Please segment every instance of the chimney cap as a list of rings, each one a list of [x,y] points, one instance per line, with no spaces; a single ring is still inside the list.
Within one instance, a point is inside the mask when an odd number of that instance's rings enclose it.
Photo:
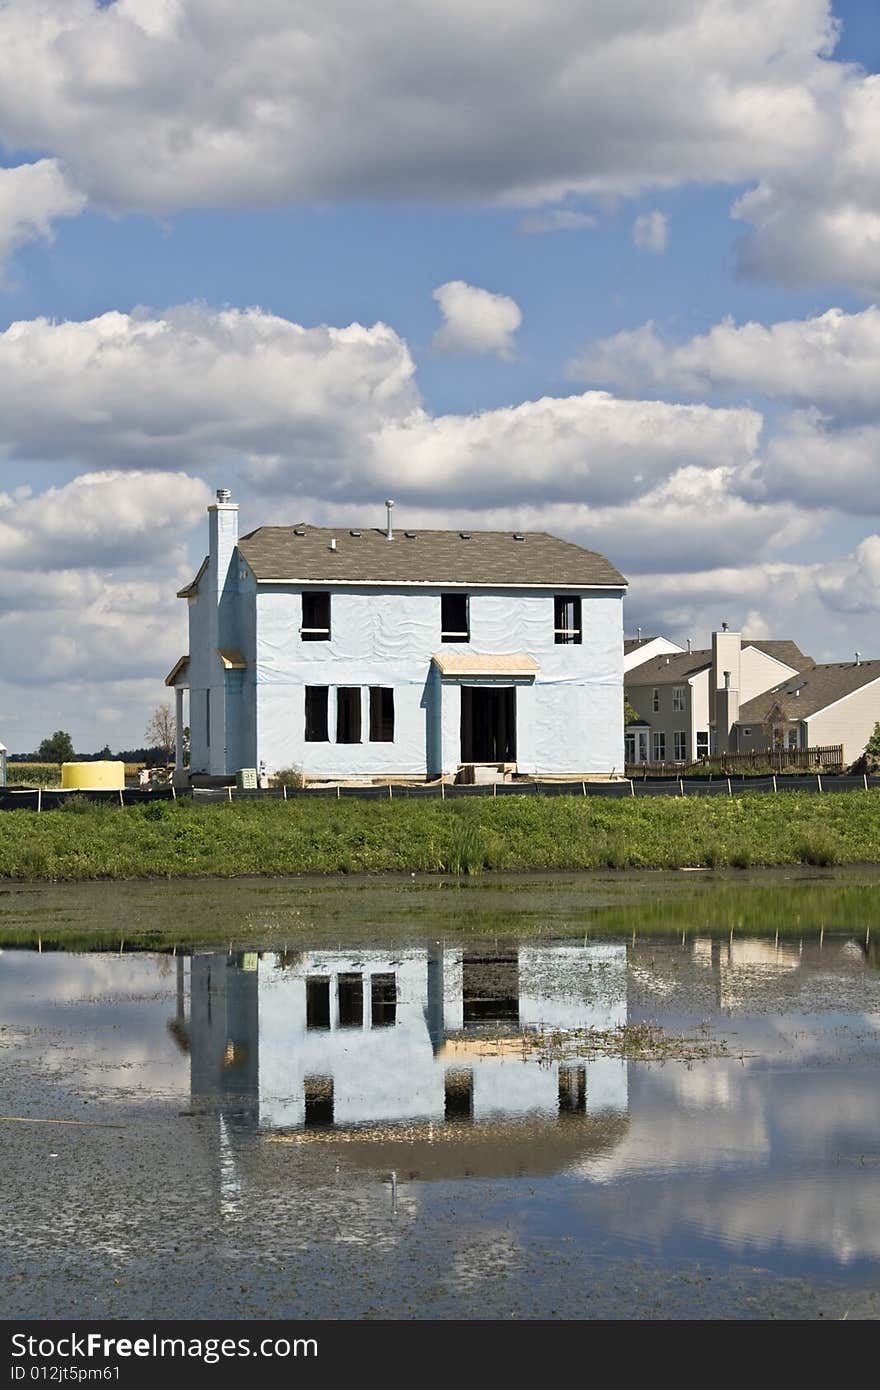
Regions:
[[[232,494],[230,489],[223,487],[216,489],[216,498],[218,503],[223,504],[230,503]]]
[[[722,621],[721,628],[722,632],[728,632],[728,625],[727,621]]]

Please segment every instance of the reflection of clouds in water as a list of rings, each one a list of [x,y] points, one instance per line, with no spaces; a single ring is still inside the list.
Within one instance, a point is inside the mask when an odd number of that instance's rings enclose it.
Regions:
[[[507,1228],[496,1227],[481,1230],[474,1237],[460,1244],[453,1255],[449,1271],[449,1282],[460,1290],[473,1291],[483,1284],[516,1274],[525,1267],[525,1253],[518,1237]]]
[[[68,1003],[113,1003],[117,1008],[129,1000],[155,996],[173,997],[175,986],[175,961],[173,957],[98,954],[80,955],[57,952],[5,951],[0,960],[0,1008],[6,1018],[33,1018],[35,1008]]]

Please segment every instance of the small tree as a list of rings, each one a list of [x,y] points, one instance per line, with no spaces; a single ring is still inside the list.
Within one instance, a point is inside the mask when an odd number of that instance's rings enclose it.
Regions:
[[[75,755],[72,740],[68,732],[58,730],[50,737],[42,739],[35,757],[40,761],[59,764],[73,759]]]
[[[637,712],[631,704],[627,696],[624,694],[624,724],[627,726],[639,721],[639,716]]]
[[[150,746],[158,749],[163,755],[166,762],[171,761],[175,753],[176,735],[176,723],[171,704],[166,702],[155,709],[147,725],[145,733],[145,739]]]
[[[866,745],[865,753],[872,757],[880,758],[880,721],[875,722],[874,729]]]

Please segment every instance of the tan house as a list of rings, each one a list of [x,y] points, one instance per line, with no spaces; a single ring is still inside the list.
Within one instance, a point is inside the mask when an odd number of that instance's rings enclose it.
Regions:
[[[880,660],[863,660],[858,656],[854,662],[815,665],[742,703],[733,722],[735,747],[737,751],[808,748],[842,744],[844,762],[853,763],[862,753],[880,716]]]
[[[814,666],[811,658],[804,655],[793,641],[744,638],[724,627],[713,633],[711,648],[658,655],[624,672],[625,694],[639,718],[626,728],[626,762],[687,762],[734,749],[733,727],[744,703]]]

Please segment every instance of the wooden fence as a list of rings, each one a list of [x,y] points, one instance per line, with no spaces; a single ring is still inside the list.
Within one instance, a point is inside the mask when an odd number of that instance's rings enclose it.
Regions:
[[[671,777],[679,778],[708,775],[759,775],[763,773],[804,772],[840,772],[843,768],[843,745],[832,745],[800,749],[781,749],[719,754],[712,757],[707,756],[691,763],[659,762],[626,763],[625,775],[630,778]]]

